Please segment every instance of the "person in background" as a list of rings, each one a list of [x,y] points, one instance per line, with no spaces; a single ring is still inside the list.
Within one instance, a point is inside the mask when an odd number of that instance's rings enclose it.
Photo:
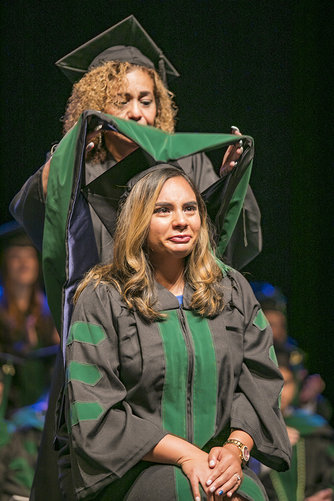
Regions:
[[[298,388],[298,377],[295,371],[295,367],[291,362],[291,350],[280,348],[276,350],[279,367],[284,379],[284,385],[281,400],[281,407],[287,427],[289,438],[293,448],[291,468],[286,472],[276,472],[262,466],[260,477],[266,489],[270,501],[332,501],[334,484],[334,431],[323,417],[293,406]]]
[[[47,394],[45,394],[35,403],[29,406],[21,408],[14,412],[10,421],[5,422],[7,428],[7,435],[3,431],[0,437],[0,497],[1,501],[13,501],[13,496],[21,497],[18,499],[29,499],[35,471],[42,432],[44,425],[45,414],[47,409]]]
[[[287,314],[287,299],[283,294],[279,287],[270,284],[266,282],[252,282],[252,287],[256,296],[259,301],[272,329],[275,349],[280,350],[288,350],[290,353],[290,363],[294,368],[295,377],[298,384],[298,390],[295,397],[299,399],[294,404],[312,413],[320,414],[329,422],[332,415],[332,405],[322,394],[325,389],[325,383],[320,374],[309,374],[305,364],[307,357],[306,353],[298,346],[298,341],[288,335]]]
[[[28,236],[14,223],[8,223],[1,228],[1,277],[0,300],[0,348],[2,363],[8,367],[8,362],[13,368],[12,379],[8,394],[8,401],[7,416],[13,410],[36,401],[49,388],[55,356],[53,347],[57,347],[59,340],[40,282],[40,265],[37,252]]]

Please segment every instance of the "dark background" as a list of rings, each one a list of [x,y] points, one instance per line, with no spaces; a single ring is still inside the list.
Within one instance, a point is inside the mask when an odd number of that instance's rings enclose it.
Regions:
[[[309,355],[308,365],[311,372],[320,372],[327,382],[326,395],[334,400],[334,331],[332,307],[333,259],[332,251],[333,217],[332,135],[328,123],[333,110],[333,93],[330,88],[329,67],[333,55],[332,30],[325,5],[314,1],[228,0],[178,0],[78,0],[56,1],[2,0],[1,5],[1,188],[0,224],[9,220],[8,203],[28,176],[42,163],[51,143],[61,137],[60,119],[72,86],[53,64],[58,59],[130,14],[134,14],[158,45],[181,73],[181,78],[169,84],[179,108],[178,131],[227,132],[232,124],[255,138],[256,154],[251,183],[262,212],[264,251],[246,270],[252,280],[267,280],[280,287],[288,299],[289,332]]]

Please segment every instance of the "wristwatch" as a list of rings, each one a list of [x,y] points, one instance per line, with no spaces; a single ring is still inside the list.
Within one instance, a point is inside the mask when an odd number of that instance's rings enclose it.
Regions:
[[[228,439],[223,445],[232,444],[239,448],[240,456],[240,458],[242,466],[243,466],[249,461],[250,457],[250,453],[248,447],[245,445],[240,441],[236,439]]]

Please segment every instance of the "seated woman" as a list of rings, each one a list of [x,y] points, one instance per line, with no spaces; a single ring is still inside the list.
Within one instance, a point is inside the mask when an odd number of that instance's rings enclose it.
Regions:
[[[113,262],[93,267],[78,287],[66,355],[67,376],[66,409],[70,448],[71,475],[77,499],[154,500],[164,501],[193,499],[214,501],[224,495],[232,499],[267,500],[261,484],[247,467],[250,452],[263,463],[280,471],[289,467],[290,446],[278,401],[282,380],[275,361],[271,330],[247,282],[239,273],[216,260],[211,249],[205,205],[191,180],[179,169],[172,167],[154,168],[134,185],[121,210],[115,234]],[[60,467],[66,463],[62,456]]]

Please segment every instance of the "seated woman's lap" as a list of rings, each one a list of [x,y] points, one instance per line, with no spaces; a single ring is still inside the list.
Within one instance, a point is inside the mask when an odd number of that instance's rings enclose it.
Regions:
[[[140,501],[193,501],[193,497],[190,484],[188,480],[180,468],[172,465],[154,464],[145,462],[141,462],[120,479],[114,482],[96,498],[102,501]],[[230,499],[234,501],[268,501],[262,485],[255,474],[246,468],[244,472],[244,480],[238,492]],[[201,501],[206,501],[206,495],[201,488]]]

